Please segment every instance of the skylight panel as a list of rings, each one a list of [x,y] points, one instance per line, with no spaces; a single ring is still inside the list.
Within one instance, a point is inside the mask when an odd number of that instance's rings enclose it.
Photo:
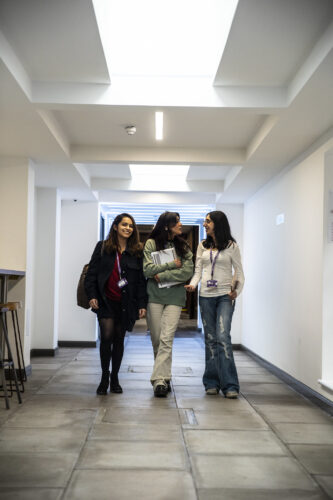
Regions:
[[[214,77],[222,55],[238,0],[93,0],[94,7],[110,75],[124,77]]]
[[[189,165],[153,165],[149,164],[145,165],[141,164],[130,164],[129,166],[132,178],[132,188],[140,190],[178,191],[187,190],[187,184],[186,179],[189,169]]]

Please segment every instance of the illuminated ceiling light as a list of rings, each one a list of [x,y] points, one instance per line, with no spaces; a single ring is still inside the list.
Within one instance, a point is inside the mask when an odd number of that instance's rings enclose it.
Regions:
[[[163,140],[163,112],[155,112],[155,136],[156,140]]]

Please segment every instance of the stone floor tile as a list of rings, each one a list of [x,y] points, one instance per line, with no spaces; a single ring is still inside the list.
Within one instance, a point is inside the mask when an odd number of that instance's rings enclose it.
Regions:
[[[179,410],[171,408],[168,409],[164,408],[124,408],[116,407],[114,408],[108,408],[103,419],[104,422],[115,422],[119,423],[136,422],[144,422],[147,424],[152,423],[161,425],[170,424],[180,424]]]
[[[35,370],[46,370],[55,371],[59,369],[63,366],[61,363],[52,363],[54,364],[38,363],[37,362],[31,364],[32,372],[33,374]]]
[[[2,453],[9,452],[7,453],[51,452],[78,453],[87,437],[88,433],[88,429],[77,428],[71,424],[70,426],[61,426],[61,428],[52,428],[51,432],[49,428],[4,428],[0,429],[0,449]]]
[[[283,440],[288,443],[307,444],[333,444],[333,424],[314,424],[292,423],[276,423],[274,426],[277,431]]]
[[[284,489],[282,493],[280,490],[254,489],[237,489],[232,488],[228,489],[203,489],[199,490],[198,495],[199,500],[283,500],[327,500],[327,496],[318,489],[310,491],[291,489]]]
[[[173,469],[184,470],[188,467],[183,443],[170,442],[170,443],[163,442],[119,441],[111,441],[89,440],[85,445],[82,451],[76,468],[81,469],[118,468],[163,469]]]
[[[333,475],[328,476],[324,475],[320,476],[316,476],[316,479],[320,485],[326,493],[330,498],[333,498]]]
[[[271,405],[279,404],[284,405],[295,405],[299,404],[304,407],[304,404],[308,404],[304,398],[304,397],[299,394],[295,393],[285,394],[274,394],[270,393],[262,394],[244,393],[248,402],[253,405],[262,405],[266,404]],[[241,390],[242,392],[242,385]]]
[[[274,433],[270,431],[216,430],[184,430],[184,434],[185,440],[189,453],[196,454],[243,455],[289,455],[288,451],[276,437]]]
[[[14,488],[5,488],[1,487],[1,500],[60,500],[63,493],[63,489],[55,488]]]
[[[243,382],[241,385],[241,392],[245,394],[264,394],[262,395],[268,394],[271,396],[277,395],[288,396],[293,396],[296,394],[294,390],[290,388],[285,384],[280,381],[279,383],[259,383]]]
[[[288,489],[315,490],[316,486],[313,480],[302,471],[295,460],[287,457],[229,456],[207,455],[193,455],[192,459],[195,480],[198,488],[232,488],[236,486],[241,489],[258,489],[258,485],[263,489],[276,489],[280,491],[282,499],[283,497],[281,490]]]
[[[180,426],[176,425],[163,425],[163,429],[162,433],[160,424],[135,423],[107,423],[103,422],[93,426],[89,435],[89,439],[93,439],[119,441],[150,441],[173,442],[182,442],[183,439]]]
[[[208,429],[213,429],[220,430],[218,429],[243,430],[267,430],[268,427],[264,420],[257,414],[250,411],[228,412],[199,411],[195,410],[194,412],[195,418],[197,422],[197,426],[189,426],[188,424],[183,426],[185,428]]]
[[[238,373],[239,382],[241,387],[243,386],[243,383],[259,384],[266,383],[272,383],[281,384],[281,380],[276,377],[275,376],[268,373],[243,374],[241,371],[240,373]]]
[[[174,376],[172,379],[172,383],[175,388],[178,386],[183,386],[188,387],[193,385],[199,387],[203,388],[202,379],[202,377],[192,376]]]
[[[4,427],[39,428],[50,428],[68,426],[74,426],[77,428],[86,428],[90,426],[96,414],[96,410],[61,410],[55,408],[50,412],[49,408],[44,409],[30,406],[24,406],[14,414],[5,422]]]
[[[110,470],[79,470],[74,472],[67,491],[63,500],[90,500],[94,499],[103,500],[127,500],[131,499],[142,500],[196,500],[196,494],[191,475],[183,471],[164,471]]]
[[[262,415],[274,423],[280,422],[287,423],[285,422],[296,423],[324,423],[333,424],[333,419],[317,407],[315,407],[309,403],[308,403],[303,406],[299,405],[283,405],[279,404],[271,405],[255,405],[255,409]]]
[[[311,474],[333,474],[333,445],[305,445],[301,444],[299,445],[289,445],[289,449]]]
[[[177,397],[177,404],[179,408],[193,408],[194,410],[213,411],[240,411],[244,410],[249,411],[254,411],[250,404],[245,399],[241,397],[236,400],[226,399],[222,395],[212,396],[208,396],[204,393],[200,392],[202,393],[198,393],[196,397]]]
[[[31,453],[27,454],[21,453],[8,453],[4,454],[0,453],[0,480],[1,488],[7,486],[18,487],[22,486],[31,487],[47,487],[62,488],[66,486],[70,476],[78,457],[78,454],[60,453]]]

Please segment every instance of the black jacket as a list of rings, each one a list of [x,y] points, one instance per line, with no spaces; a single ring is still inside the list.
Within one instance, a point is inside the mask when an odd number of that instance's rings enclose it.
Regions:
[[[122,288],[122,297],[121,301],[122,309],[122,325],[127,331],[132,331],[135,322],[138,318],[138,313],[139,309],[146,308],[147,304],[146,281],[143,274],[143,258],[131,254],[126,250],[122,253],[121,264],[121,277],[126,278],[128,284]],[[100,304],[104,303],[107,308],[107,298],[105,292],[105,286],[112,271],[115,263],[116,255],[115,253],[110,254],[105,251],[101,252],[102,248],[102,241],[97,243],[92,255],[84,284],[88,299],[96,298]]]

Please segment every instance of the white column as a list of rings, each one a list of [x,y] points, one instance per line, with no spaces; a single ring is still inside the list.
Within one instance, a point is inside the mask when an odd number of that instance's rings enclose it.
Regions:
[[[66,342],[92,343],[96,341],[96,315],[89,310],[85,310],[77,306],[76,301],[76,291],[79,278],[84,264],[88,263],[94,248],[98,240],[99,220],[99,209],[98,202],[62,201],[62,207],[60,277],[59,310],[59,340]]]
[[[57,348],[58,338],[58,308],[59,286],[59,257],[60,235],[61,202],[59,193],[56,189],[48,188],[38,188],[36,191],[36,228],[35,251],[35,272],[34,295],[34,327],[32,339],[32,349],[45,349],[52,350]]]
[[[19,310],[19,320],[26,367],[30,362],[30,348],[31,314],[33,295],[33,257],[34,247],[33,243],[34,229],[34,172],[32,162],[25,158],[0,158],[0,211],[2,215],[1,222],[0,255],[0,268],[22,271],[26,271],[25,277],[17,281],[10,281],[8,300],[13,301],[22,301],[24,307]]]

